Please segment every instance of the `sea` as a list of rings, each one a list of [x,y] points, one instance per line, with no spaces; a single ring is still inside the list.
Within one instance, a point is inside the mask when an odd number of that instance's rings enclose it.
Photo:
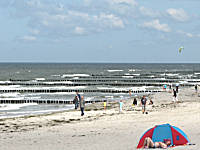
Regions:
[[[181,86],[193,86],[200,83],[200,64],[186,64],[144,63],[0,63],[0,119],[5,118],[24,116],[28,115],[43,114],[67,110],[74,109],[74,104],[57,104],[37,103],[29,100],[37,100],[46,101],[50,100],[71,101],[74,99],[75,94],[74,90],[84,90],[87,92],[80,92],[84,97],[86,101],[90,101],[103,100],[112,101],[127,100],[128,98],[145,94],[152,94],[151,91],[163,91],[163,85],[172,85],[173,88],[177,83]],[[24,103],[12,103],[12,101],[19,101],[21,100],[28,100]],[[43,92],[46,90],[54,90],[58,92]],[[41,92],[32,92],[35,90],[41,90]],[[5,103],[5,100],[10,100],[10,103]],[[132,91],[131,96],[128,91]],[[144,92],[146,91],[150,91],[149,93]],[[96,92],[90,92],[94,90]],[[113,91],[111,92],[105,92],[107,91]]]

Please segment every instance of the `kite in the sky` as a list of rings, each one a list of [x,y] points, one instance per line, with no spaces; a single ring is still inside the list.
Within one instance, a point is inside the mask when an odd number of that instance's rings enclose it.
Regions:
[[[182,45],[179,49],[179,53],[181,53],[181,52],[184,48]]]

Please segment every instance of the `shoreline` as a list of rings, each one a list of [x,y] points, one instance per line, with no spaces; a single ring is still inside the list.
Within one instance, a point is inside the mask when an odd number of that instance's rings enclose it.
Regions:
[[[76,110],[74,109],[64,110],[52,112],[49,112],[41,114],[33,114],[22,116],[11,117],[5,118],[0,118],[0,125],[2,125],[1,121],[2,122],[7,121],[11,121],[27,119],[42,118],[51,118],[56,117],[55,122],[60,122],[60,123],[63,121],[59,121],[56,119],[61,119],[57,116],[66,116],[62,119],[69,119],[64,121],[63,122],[64,123],[69,123],[73,121],[79,121],[83,120],[87,117],[90,118],[95,117],[96,114],[100,114],[100,117],[108,115],[114,115],[119,114],[119,105],[118,101],[110,101],[107,104],[106,110],[104,110],[103,102],[95,103],[87,105],[86,105],[85,109],[86,115],[82,117],[81,114],[79,117],[78,113],[80,113],[80,108]],[[167,95],[172,97],[172,93],[168,91],[165,92],[155,93],[146,94],[149,102],[149,98],[154,99],[156,100],[156,104],[151,105],[147,105],[147,111],[150,112],[154,112],[160,110],[158,109],[176,108],[178,103],[183,103],[182,98],[177,102],[175,103],[171,100],[166,99],[168,100],[162,99],[162,101],[157,100],[160,99],[157,97],[168,94]],[[125,112],[132,112],[136,114],[139,112],[140,113],[142,108],[141,107],[140,102],[141,96],[137,96],[138,105],[136,106],[132,106],[132,102],[135,97],[132,97],[126,100],[123,100],[123,110],[122,114]],[[191,102],[191,100],[184,99],[184,103]],[[182,90],[186,90],[188,89],[192,90],[192,88],[185,88]],[[70,117],[66,117],[67,115]]]
[[[125,149],[135,149],[140,138],[147,129],[159,124],[169,123],[181,128],[188,136],[192,143],[197,145],[186,147],[182,146],[178,146],[172,149],[197,149],[198,145],[198,140],[200,137],[200,132],[198,129],[200,122],[200,98],[195,93],[193,88],[182,88],[178,96],[179,102],[175,103],[172,102],[172,93],[164,92],[158,93],[151,95],[155,105],[148,105],[147,108],[148,114],[142,114],[140,106],[132,107],[132,99],[124,101],[123,112],[119,113],[118,103],[111,104],[111,109],[103,110],[103,103],[96,103],[86,107],[85,116],[82,117],[79,110],[66,111],[40,115],[7,119],[0,119],[0,131],[3,138],[0,142],[0,144],[4,150],[11,149],[13,148],[8,147],[14,145],[13,150],[23,149],[21,150],[30,149],[38,149],[42,147],[45,149],[80,149],[80,145],[84,149]],[[47,139],[52,139],[48,143]],[[138,103],[140,103],[140,99],[138,99]],[[55,144],[56,140],[59,144]],[[75,142],[77,139],[79,142]],[[21,141],[27,141],[24,143]],[[101,147],[97,146],[101,144]],[[67,143],[67,148],[65,147]]]

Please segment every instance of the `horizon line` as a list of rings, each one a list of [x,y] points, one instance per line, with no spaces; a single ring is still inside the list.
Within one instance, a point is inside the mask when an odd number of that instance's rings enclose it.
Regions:
[[[37,64],[36,63],[46,64],[50,63],[61,64],[82,64],[80,63],[85,64],[200,64],[200,62],[38,62],[40,61],[36,62],[35,61],[33,62],[30,61],[26,62],[20,61],[22,62],[0,62],[1,63],[30,63],[35,64],[33,63]]]

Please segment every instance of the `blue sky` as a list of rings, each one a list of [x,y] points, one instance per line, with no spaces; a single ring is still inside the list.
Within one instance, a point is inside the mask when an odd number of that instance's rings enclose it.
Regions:
[[[0,20],[1,24],[0,33],[0,53],[0,62],[89,62],[132,63],[200,63],[200,10],[200,0],[74,0],[70,1],[66,0],[0,0]],[[184,46],[184,50],[180,53],[177,51],[180,46]]]

